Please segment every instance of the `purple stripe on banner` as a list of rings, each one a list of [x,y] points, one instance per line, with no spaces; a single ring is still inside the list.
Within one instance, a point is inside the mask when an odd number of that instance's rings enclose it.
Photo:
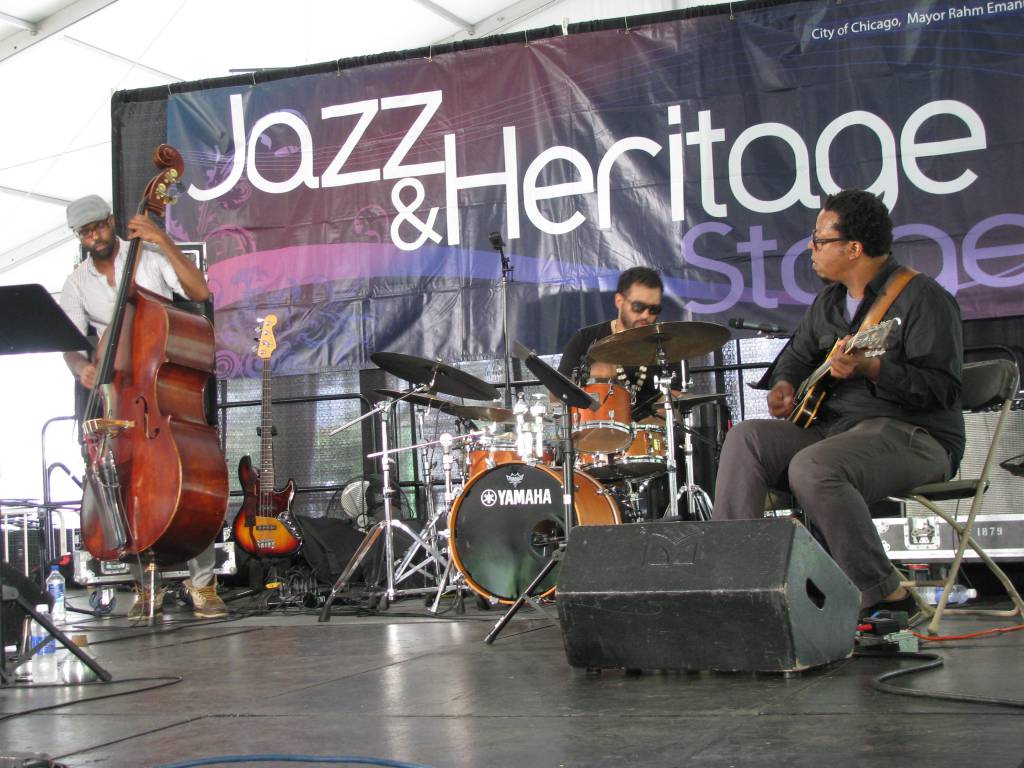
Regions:
[[[393,277],[425,277],[500,281],[500,260],[496,252],[488,251],[471,251],[437,246],[423,247],[414,252],[403,252],[391,246],[372,243],[338,243],[295,246],[245,254],[213,264],[209,269],[209,280],[214,292],[216,309],[223,310],[236,304],[251,305],[253,296],[311,284],[329,284],[335,281]],[[575,290],[614,292],[620,270],[518,255],[508,255],[514,267],[514,281],[533,284],[562,285]],[[666,293],[681,299],[720,299],[729,290],[728,286],[708,282],[665,277]],[[783,291],[769,291],[768,295],[784,304],[796,303]]]

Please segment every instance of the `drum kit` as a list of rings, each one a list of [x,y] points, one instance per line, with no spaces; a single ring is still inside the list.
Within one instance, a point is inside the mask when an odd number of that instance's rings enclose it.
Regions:
[[[695,394],[687,391],[686,360],[717,350],[731,337],[726,327],[700,322],[665,322],[623,331],[595,342],[588,351],[591,360],[623,366],[646,366],[656,371],[659,416],[634,422],[630,390],[617,381],[593,381],[578,386],[517,342],[517,354],[550,394],[518,398],[511,408],[495,405],[500,395],[495,387],[466,372],[438,361],[395,353],[375,353],[370,357],[379,368],[413,385],[407,390],[378,389],[385,398],[371,411],[331,431],[333,435],[375,414],[380,416],[382,449],[367,457],[381,459],[384,494],[383,519],[373,526],[333,587],[319,619],[327,622],[334,597],[348,589],[350,580],[377,540],[383,538],[385,582],[377,590],[376,602],[383,607],[400,595],[434,593],[430,608],[436,613],[443,594],[455,591],[460,600],[467,587],[483,601],[513,606],[494,631],[494,635],[524,601],[534,604],[555,590],[557,562],[572,525],[622,525],[624,507],[635,521],[637,488],[653,479],[668,477],[668,499],[662,517],[680,518],[679,501],[685,494],[687,519],[705,519],[710,516],[710,499],[694,481],[691,413],[696,406],[725,398],[723,394]],[[418,450],[427,503],[426,523],[418,533],[396,517],[392,475],[396,454]],[[410,404],[423,436],[427,413],[438,412],[455,417],[458,429],[414,445],[393,448],[388,445],[388,423],[399,402]],[[686,485],[678,487],[675,445],[680,428]],[[438,452],[444,480],[443,503],[437,503],[433,491]],[[407,588],[406,580],[418,573],[432,586]],[[403,557],[397,558],[396,535],[409,539]],[[445,395],[492,404],[464,404],[437,395]]]

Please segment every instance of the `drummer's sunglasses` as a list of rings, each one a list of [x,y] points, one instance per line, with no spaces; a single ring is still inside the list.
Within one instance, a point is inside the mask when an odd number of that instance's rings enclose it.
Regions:
[[[657,316],[662,310],[662,304],[648,304],[635,300],[630,302],[630,306],[633,312],[638,314],[642,314],[646,311],[650,313],[653,316]]]

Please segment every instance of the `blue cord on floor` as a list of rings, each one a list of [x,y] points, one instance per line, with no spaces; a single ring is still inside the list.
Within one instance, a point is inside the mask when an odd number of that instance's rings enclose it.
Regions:
[[[348,764],[385,766],[389,768],[430,768],[430,766],[380,758],[355,756],[333,756],[265,753],[252,755],[228,755],[200,758],[193,760],[155,766],[155,768],[189,768],[227,763],[264,762],[294,762]]]

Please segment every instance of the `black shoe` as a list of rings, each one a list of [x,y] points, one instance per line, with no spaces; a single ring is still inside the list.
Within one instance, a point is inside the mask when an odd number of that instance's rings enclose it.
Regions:
[[[861,609],[859,615],[862,620],[868,618],[881,611],[887,611],[891,613],[898,612],[902,612],[906,613],[909,621],[912,621],[915,616],[919,613],[918,605],[912,593],[907,589],[907,595],[903,598],[892,601],[882,601],[866,608]]]

